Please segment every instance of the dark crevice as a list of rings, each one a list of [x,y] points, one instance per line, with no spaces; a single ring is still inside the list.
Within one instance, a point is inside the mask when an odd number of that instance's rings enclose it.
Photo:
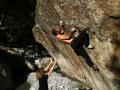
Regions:
[[[108,16],[111,18],[116,20],[120,19],[120,16]]]

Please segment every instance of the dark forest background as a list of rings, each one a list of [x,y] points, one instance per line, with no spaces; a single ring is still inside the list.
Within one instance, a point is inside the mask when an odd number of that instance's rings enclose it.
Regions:
[[[35,8],[36,4],[35,0],[0,0],[0,42],[3,43],[9,43],[13,44],[14,43],[23,45],[21,44],[31,44],[35,43],[34,40],[32,33],[32,29],[34,24],[35,24],[34,17],[35,19]]]

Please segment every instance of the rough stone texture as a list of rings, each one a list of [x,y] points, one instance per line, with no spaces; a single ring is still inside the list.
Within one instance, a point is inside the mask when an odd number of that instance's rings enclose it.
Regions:
[[[59,65],[64,72],[73,78],[75,78],[85,83],[91,87],[95,90],[119,90],[120,84],[119,86],[120,78],[120,72],[119,74],[120,66],[120,36],[120,0],[68,0],[37,0],[36,15],[36,25],[33,29],[33,31],[36,41],[42,44],[48,51],[51,56],[55,59],[56,59]],[[84,28],[88,27],[90,28],[89,33],[91,41],[91,43],[95,46],[94,50],[86,50],[92,61],[96,64],[99,69],[99,72],[96,72],[89,67],[83,59],[82,57],[78,57],[74,52],[69,46],[57,41],[52,35],[50,31],[54,25],[58,24],[60,20],[64,21],[67,27],[74,26],[76,26],[80,28]]]
[[[72,80],[68,78],[63,76],[63,75],[59,73],[53,72],[50,76],[48,80],[48,86],[49,90],[88,90],[86,89],[89,88],[84,85],[78,82]]]

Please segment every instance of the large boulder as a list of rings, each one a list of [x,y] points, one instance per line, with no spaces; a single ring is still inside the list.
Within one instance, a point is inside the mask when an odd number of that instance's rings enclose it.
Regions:
[[[52,57],[56,60],[60,67],[62,71],[73,78],[78,80],[84,83],[95,90],[119,90],[120,84],[119,85],[120,79],[120,72],[119,74],[120,66],[120,36],[120,29],[119,25],[120,21],[120,0],[100,0],[102,1],[96,0],[37,0],[36,13],[36,24],[33,29],[33,33],[36,41],[42,44],[47,50]],[[74,26],[84,29],[84,28],[88,27],[90,28],[89,33],[91,42],[94,46],[94,49],[92,50],[85,49],[84,51],[86,54],[94,64],[96,64],[99,70],[100,71],[95,71],[88,65],[84,59],[87,59],[80,56],[78,57],[74,51],[72,50],[70,46],[56,40],[54,36],[51,34],[51,30],[54,25],[59,24],[60,20],[64,21],[66,25],[67,28]]]

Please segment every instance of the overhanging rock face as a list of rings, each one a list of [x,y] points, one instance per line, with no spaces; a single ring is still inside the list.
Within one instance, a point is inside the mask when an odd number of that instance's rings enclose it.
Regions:
[[[120,33],[120,29],[119,25],[120,17],[120,13],[119,9],[120,5],[120,0],[105,0],[107,1],[101,0],[102,1],[94,0],[44,0],[37,0],[36,13],[36,26],[34,26],[33,31],[34,36],[36,41],[40,43],[47,49],[49,53],[57,62],[63,72],[64,72],[71,77],[80,81],[84,83],[90,87],[94,90],[119,90],[120,84],[119,86],[120,72],[119,74],[120,66],[120,56],[119,58],[120,52],[120,37],[119,39]],[[96,64],[99,69],[99,71],[94,71],[86,62],[85,57],[77,56],[75,52],[72,50],[70,46],[56,40],[54,36],[51,34],[51,30],[54,25],[59,24],[60,19],[61,20],[65,21],[66,26],[72,26],[70,25],[76,26],[80,28],[84,28],[89,27],[90,29],[89,33],[91,42],[94,46],[95,48],[92,50],[85,50],[87,57],[89,57],[94,64]]]

